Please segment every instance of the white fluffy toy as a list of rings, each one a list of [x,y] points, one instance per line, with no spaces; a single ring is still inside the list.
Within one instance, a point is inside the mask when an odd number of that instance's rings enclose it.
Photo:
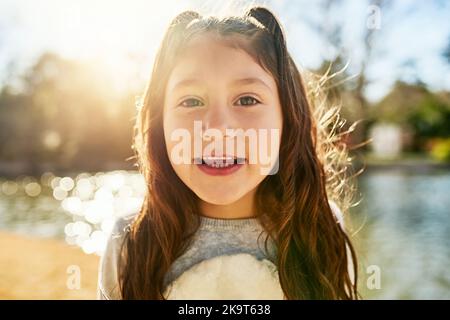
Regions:
[[[276,266],[270,261],[266,259],[260,260],[249,254],[242,253],[240,254],[220,256],[200,262],[187,270],[167,287],[164,296],[170,300],[183,300],[181,299],[194,300],[202,299],[209,300],[228,300],[232,299],[243,300],[283,300],[284,296],[279,281]]]

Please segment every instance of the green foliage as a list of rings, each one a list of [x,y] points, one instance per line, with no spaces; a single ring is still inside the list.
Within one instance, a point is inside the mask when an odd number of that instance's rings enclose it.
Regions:
[[[418,102],[418,105],[414,112],[410,115],[408,121],[415,130],[416,134],[422,137],[450,137],[450,105],[444,103],[437,95],[427,94],[422,100]]]
[[[420,84],[415,85],[398,82],[386,97],[372,108],[371,116],[374,120],[394,123],[412,128],[417,138],[444,137],[450,136],[450,101],[448,98],[448,93],[437,94],[429,91],[427,88]]]

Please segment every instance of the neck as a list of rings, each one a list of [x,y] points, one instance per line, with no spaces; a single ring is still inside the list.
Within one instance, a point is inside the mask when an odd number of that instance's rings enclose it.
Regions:
[[[204,201],[200,199],[200,209],[202,215],[210,218],[223,219],[234,219],[251,218],[255,217],[254,198],[255,193],[257,189],[254,189],[241,198],[235,202],[230,204],[224,205],[218,205],[209,203]]]

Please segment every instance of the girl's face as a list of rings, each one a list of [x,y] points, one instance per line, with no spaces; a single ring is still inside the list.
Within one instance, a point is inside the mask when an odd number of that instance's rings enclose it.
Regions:
[[[256,189],[259,184],[273,167],[279,151],[279,141],[282,130],[282,114],[276,82],[270,73],[266,71],[246,52],[226,45],[210,35],[206,34],[192,40],[187,48],[181,53],[169,77],[165,92],[164,115],[164,132],[168,155],[172,166],[178,176],[201,200],[214,205],[227,205],[235,202]],[[250,133],[245,140],[245,148],[238,151],[238,137],[229,134],[229,129]],[[222,148],[218,148],[218,139],[216,133],[221,133]],[[207,134],[212,128],[214,132],[212,140],[208,140]],[[226,147],[234,139],[234,149]],[[199,138],[199,130],[204,134]],[[226,166],[222,168],[215,168],[220,165]],[[197,164],[203,160],[206,164]]]

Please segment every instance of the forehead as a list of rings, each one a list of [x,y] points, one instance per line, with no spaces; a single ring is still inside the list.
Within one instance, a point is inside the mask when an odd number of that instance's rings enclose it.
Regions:
[[[236,46],[234,40],[225,39],[209,34],[204,34],[195,37],[189,41],[187,45],[181,50],[176,59],[172,70],[169,77],[168,88],[172,86],[176,83],[185,79],[194,78],[218,82],[229,81],[234,79],[251,78],[258,78],[272,86],[276,86],[275,81],[270,73],[265,70],[251,55],[240,46]]]

